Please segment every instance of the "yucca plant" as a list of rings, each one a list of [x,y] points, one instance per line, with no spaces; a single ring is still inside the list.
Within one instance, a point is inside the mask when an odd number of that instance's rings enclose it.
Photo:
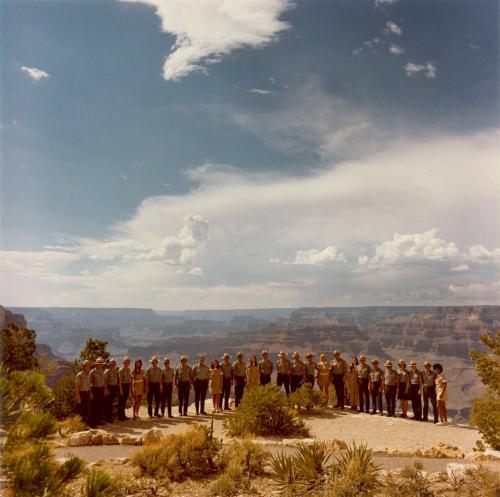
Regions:
[[[80,474],[83,470],[85,466],[85,462],[77,456],[68,455],[65,461],[58,467],[56,472],[56,476],[61,482],[65,483],[73,479]]]
[[[93,469],[87,476],[85,487],[82,487],[82,494],[86,497],[112,497],[115,493],[115,486],[112,477],[107,473],[105,471]]]
[[[326,442],[315,441],[313,444],[299,444],[294,458],[295,467],[300,477],[298,483],[306,492],[310,492],[324,485],[331,470],[331,465],[333,452]]]
[[[272,456],[270,464],[271,468],[271,476],[274,481],[281,492],[289,491],[293,489],[297,484],[299,476],[297,472],[295,462],[293,456],[286,455],[283,451]]]

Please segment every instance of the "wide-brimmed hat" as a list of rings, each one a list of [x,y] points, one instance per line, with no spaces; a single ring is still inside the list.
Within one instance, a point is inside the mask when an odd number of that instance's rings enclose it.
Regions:
[[[410,363],[411,366],[415,365],[416,367],[417,364],[415,360],[412,360]]]
[[[205,359],[206,357],[206,355],[202,353],[201,353],[199,354],[198,355],[198,359],[202,359],[201,358]]]
[[[340,355],[340,351],[336,350],[334,350],[333,355]]]
[[[170,358],[169,357],[165,357],[163,361],[165,364],[166,361],[170,361]]]
[[[430,366],[432,365],[430,361],[425,361],[424,364],[424,366]]]
[[[310,358],[315,356],[314,355],[312,352],[308,352],[306,355],[306,358]]]
[[[390,366],[388,365],[392,366],[392,364],[393,364],[391,360],[387,360],[385,364],[386,366]]]
[[[269,351],[267,350],[263,350],[262,353],[262,355],[269,355]]]
[[[101,357],[97,358],[97,359],[95,363],[98,364],[105,364],[105,362],[103,358]]]
[[[281,355],[285,355],[286,357],[287,353],[285,351],[281,350],[279,353],[280,357]]]
[[[373,358],[372,360],[372,364],[377,363],[379,363],[379,360],[377,358]]]
[[[237,357],[244,357],[242,356],[244,355],[241,351],[237,353],[236,356]]]
[[[297,351],[296,350],[293,354],[294,357],[300,357],[300,353]]]
[[[359,357],[360,360],[365,359],[366,361],[366,356],[363,354],[362,353]]]
[[[228,353],[224,353],[223,358],[223,359],[226,358],[231,358],[230,354]]]
[[[129,361],[129,362],[131,361],[130,357],[126,356],[123,358],[123,362]]]
[[[406,366],[406,363],[404,359],[400,359],[398,363],[399,364],[405,364]]]
[[[113,358],[109,360],[109,364],[116,364],[116,360]]]
[[[186,360],[186,361],[188,360],[187,356],[184,355],[180,357],[180,361]]]
[[[150,361],[151,363],[154,362],[158,362],[159,360],[158,355],[157,357],[156,355],[152,357]]]
[[[86,366],[91,364],[89,360],[85,360],[82,362],[82,366]]]

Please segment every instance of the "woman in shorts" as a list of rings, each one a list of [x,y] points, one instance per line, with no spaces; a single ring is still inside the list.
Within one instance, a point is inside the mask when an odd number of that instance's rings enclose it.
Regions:
[[[447,412],[446,403],[448,399],[447,386],[447,381],[443,372],[443,367],[440,363],[433,364],[433,369],[437,376],[435,380],[436,388],[436,395],[438,411],[440,421],[441,422],[437,423],[442,425],[447,423]]]

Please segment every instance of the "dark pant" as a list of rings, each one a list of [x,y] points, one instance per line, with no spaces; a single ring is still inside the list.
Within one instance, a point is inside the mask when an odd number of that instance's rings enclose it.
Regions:
[[[336,407],[339,407],[344,408],[345,401],[344,394],[344,375],[342,374],[333,374],[333,383],[335,390],[336,395],[337,403]]]
[[[119,396],[117,410],[118,419],[123,421],[126,417],[125,415],[125,411],[127,400],[129,396],[130,388],[130,384],[128,383],[122,383],[122,394]]]
[[[308,383],[312,385],[310,386],[314,386],[315,382],[315,376],[313,375],[306,375],[305,378],[305,383]]]
[[[436,424],[438,421],[438,413],[436,397],[436,390],[435,386],[424,386],[423,391],[424,402],[423,407],[423,419],[426,420],[428,419],[429,403],[429,399],[431,403],[433,411],[434,421]]]
[[[243,397],[245,385],[246,383],[246,377],[242,376],[235,376],[235,406],[238,407]]]
[[[385,395],[387,406],[388,415],[393,416],[395,415],[397,389],[397,386],[395,385],[385,385]]]
[[[288,396],[290,392],[290,377],[288,374],[278,373],[277,378],[277,386],[279,387],[284,386],[286,395]]]
[[[87,425],[92,424],[91,417],[91,406],[90,395],[88,391],[80,391],[80,397],[81,401],[78,407],[79,413],[81,416],[83,422]]]
[[[378,407],[379,412],[381,413],[383,412],[382,399],[381,382],[373,382],[371,385],[372,390],[371,391],[372,404],[373,404],[372,412],[375,413]]]
[[[370,405],[369,390],[369,380],[366,378],[358,378],[359,389],[360,411],[363,412],[364,404],[366,407],[365,412],[369,412]]]
[[[303,376],[301,375],[292,375],[291,378],[291,382],[290,386],[291,388],[291,392],[294,392],[300,388],[302,384],[303,380]]]
[[[161,405],[161,412],[163,416],[165,413],[165,407],[167,406],[168,417],[172,417],[172,399],[173,383],[162,383],[163,390],[162,388]]]
[[[263,386],[270,383],[271,381],[271,375],[269,374],[260,374],[260,385]]]
[[[410,395],[411,395],[413,415],[415,419],[420,420],[422,417],[422,409],[421,394],[419,393],[420,385],[415,385],[411,384],[410,387]]]
[[[116,400],[119,394],[119,389],[117,385],[108,385],[108,396],[106,397],[105,408],[105,414],[106,420],[111,422],[113,421],[115,400]]]
[[[158,382],[148,382],[147,402],[148,404],[148,415],[151,416],[153,415],[153,408],[152,410],[153,398],[154,398],[155,407],[154,411],[154,415],[158,417],[161,402],[160,383]]]
[[[179,381],[177,386],[178,392],[179,414],[187,415],[188,406],[189,402],[190,388],[190,381]]]
[[[91,416],[94,424],[95,423],[103,422],[105,417],[105,406],[104,387],[92,387],[92,391],[93,399],[91,405]]]
[[[197,413],[202,412],[200,413],[205,413],[205,401],[206,395],[208,388],[208,379],[201,380],[196,378],[194,385],[195,395],[195,405]]]
[[[222,390],[219,401],[219,408],[222,408],[223,402],[224,404],[224,409],[229,409],[229,402],[231,390],[231,378],[229,377],[223,377],[222,386]]]

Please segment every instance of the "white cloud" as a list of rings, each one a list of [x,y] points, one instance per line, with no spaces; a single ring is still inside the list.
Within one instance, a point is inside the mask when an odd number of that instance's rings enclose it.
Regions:
[[[272,91],[263,89],[255,88],[253,88],[248,91],[251,93],[253,93],[261,95],[269,95],[273,93]]]
[[[375,6],[378,7],[382,7],[393,4],[397,3],[400,0],[375,0]]]
[[[468,248],[468,252],[469,258],[473,261],[485,261],[487,260],[500,261],[500,248],[496,248],[492,250],[490,250],[479,244],[476,244]]]
[[[488,303],[497,304],[500,300],[500,279],[499,281],[489,282],[472,282],[466,285],[460,285],[450,284],[448,290],[455,301],[462,302],[483,304]]]
[[[470,268],[468,264],[463,264],[450,268],[451,273],[452,272],[458,272],[458,273],[462,272],[466,272],[470,271]]]
[[[436,236],[438,230],[434,228],[423,233],[407,234],[402,235],[397,233],[393,236],[392,240],[385,241],[377,246],[373,257],[369,258],[362,258],[357,260],[361,265],[372,264],[390,264],[427,261],[441,261],[454,258],[459,255],[459,251],[455,243],[446,241]]]
[[[120,174],[119,177],[119,179],[123,180],[121,181],[126,181],[128,180],[128,176],[124,174]]]
[[[46,72],[40,69],[33,67],[22,66],[20,70],[24,72],[35,81],[38,81],[45,78],[48,78],[50,75]]]
[[[176,40],[164,64],[163,75],[166,80],[178,81],[192,72],[206,72],[206,65],[220,62],[221,58],[239,48],[261,48],[275,41],[280,33],[289,28],[288,24],[280,19],[281,15],[292,6],[291,0],[247,0],[243,1],[211,0],[196,0],[195,2],[183,0],[121,0],[127,2],[138,2],[153,6],[161,22],[162,30],[173,35]]]
[[[188,274],[196,276],[203,276],[204,274],[204,272],[202,268],[200,267],[194,267],[188,271]]]
[[[412,62],[408,62],[404,67],[407,76],[412,77],[422,72],[428,79],[432,79],[436,78],[436,73],[437,69],[435,64],[432,62],[428,62],[424,64],[416,64]]]
[[[390,53],[396,55],[401,55],[405,53],[405,49],[397,44],[391,43],[389,50]]]
[[[344,254],[339,252],[335,246],[328,246],[322,249],[314,249],[300,250],[296,251],[295,258],[291,261],[280,258],[270,258],[270,263],[276,263],[300,265],[328,265],[339,262],[348,262]]]
[[[385,31],[386,34],[393,34],[399,36],[401,36],[403,33],[402,29],[395,22],[391,21],[387,21]]]

